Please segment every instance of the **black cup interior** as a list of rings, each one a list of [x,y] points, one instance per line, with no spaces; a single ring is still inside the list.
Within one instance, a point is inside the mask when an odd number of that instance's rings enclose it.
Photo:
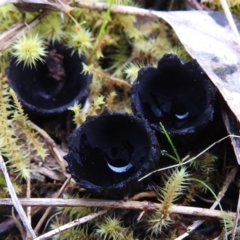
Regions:
[[[131,177],[132,179],[134,174],[138,172],[147,161],[152,161],[148,159],[151,148],[149,136],[143,124],[133,116],[129,116],[118,114],[114,115],[109,115],[101,116],[86,123],[81,126],[77,134],[79,134],[70,147],[76,151],[74,158],[77,160],[71,162],[71,167],[74,171],[74,175],[81,181],[81,179],[85,180],[95,185],[103,187],[107,187],[124,182],[129,181]]]
[[[189,129],[189,131],[204,124],[212,119],[213,110],[213,106],[215,99],[215,89],[206,75],[202,70],[195,60],[189,62],[184,64],[176,57],[167,54],[164,58],[159,61],[158,68],[150,67],[143,69],[133,87],[132,103],[134,112],[141,115],[157,128],[160,129],[160,121],[164,125],[169,132],[174,131],[178,132],[184,129]]]
[[[85,75],[81,73],[83,68],[82,63],[85,63],[85,58],[76,53],[72,53],[72,50],[65,47],[58,43],[48,45],[48,51],[55,50],[59,54],[63,56],[63,64],[66,77],[64,83],[55,80],[51,75],[47,66],[46,62],[37,61],[36,67],[27,67],[22,63],[16,64],[16,59],[11,58],[10,67],[8,70],[8,74],[11,86],[16,92],[23,105],[32,110],[42,113],[60,112],[65,111],[67,107],[72,105],[76,100],[81,100],[86,97],[88,89],[91,79],[91,75]]]

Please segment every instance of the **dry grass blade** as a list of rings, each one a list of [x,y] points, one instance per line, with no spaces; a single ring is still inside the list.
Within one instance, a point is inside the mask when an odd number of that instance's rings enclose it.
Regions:
[[[222,188],[219,192],[217,198],[213,204],[210,209],[215,209],[216,207],[224,196],[226,192],[227,191],[229,186],[233,181],[234,180],[238,170],[238,167],[234,167],[227,176],[223,184]],[[196,220],[192,225],[187,228],[188,231],[182,235],[175,239],[176,240],[181,240],[189,236],[189,232],[190,233],[197,228],[202,224],[204,223],[204,220]]]
[[[16,7],[19,7],[20,10],[29,11],[37,11],[40,9],[44,9],[48,10],[59,11],[67,13],[71,12],[74,9],[60,0],[53,1],[43,0],[5,0],[0,3],[0,6],[11,3],[15,4]]]
[[[80,224],[82,224],[91,220],[106,213],[109,210],[102,210],[96,213],[93,213],[87,216],[83,217],[79,219],[77,219],[62,226],[49,232],[42,235],[34,239],[35,240],[43,240],[48,239],[48,238],[53,236],[59,234],[64,231]]]
[[[0,57],[1,55],[3,50],[4,50],[10,46],[17,38],[21,36],[27,31],[31,28],[35,26],[40,23],[40,21],[49,13],[48,11],[44,11],[40,14],[30,22],[26,24],[18,24],[14,26],[5,32],[0,35]]]
[[[222,103],[221,105],[223,121],[224,121],[226,129],[229,135],[230,134],[238,133],[240,127],[240,123],[239,122],[233,114],[228,108],[225,103]],[[232,137],[230,137],[233,147],[238,164],[240,165],[240,143],[239,139]]]
[[[11,197],[12,201],[12,203],[16,209],[27,231],[29,235],[33,238],[37,237],[36,236],[31,226],[23,209],[13,188],[11,180],[8,174],[6,166],[3,159],[1,155],[0,156],[0,166],[2,170],[6,183],[7,187]]]
[[[27,181],[26,197],[29,199],[31,198],[31,178],[28,178]],[[26,210],[26,212],[29,224],[31,225],[32,221],[32,210],[31,212],[32,208],[31,206],[28,206]],[[29,238],[29,235],[28,236]]]
[[[240,138],[240,136],[236,135],[230,135],[232,134],[228,135],[222,138],[215,142],[198,154],[192,158],[188,160],[185,162],[178,164],[177,164],[167,167],[159,169],[156,170],[151,172],[138,180],[139,181],[140,181],[149,176],[157,172],[163,171],[169,169],[185,165],[193,161],[206,152],[214,146],[219,143],[226,139],[231,137],[234,138]]]
[[[154,14],[154,12],[157,13],[157,11],[154,11],[142,9],[134,7],[118,5],[117,4],[113,4],[111,7],[111,12],[114,13],[131,14],[131,15],[146,16],[156,18],[158,17]],[[77,7],[89,9],[102,11],[106,11],[108,8],[108,4],[106,3],[96,2],[92,3],[88,1],[79,1],[75,4]]]

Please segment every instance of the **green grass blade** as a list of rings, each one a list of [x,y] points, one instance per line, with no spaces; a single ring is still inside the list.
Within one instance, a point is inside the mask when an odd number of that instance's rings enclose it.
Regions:
[[[107,11],[104,17],[104,19],[98,34],[95,46],[97,46],[98,42],[103,34],[105,29],[110,16],[112,4],[113,4],[113,0],[109,0],[109,3]]]
[[[170,145],[176,157],[177,158],[172,158],[176,160],[177,160],[178,164],[179,163],[181,162],[181,158],[180,158],[174,145],[167,131],[161,122],[160,121],[160,125]]]

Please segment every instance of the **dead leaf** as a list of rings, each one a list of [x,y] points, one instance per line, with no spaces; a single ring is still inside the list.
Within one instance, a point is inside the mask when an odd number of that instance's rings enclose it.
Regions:
[[[202,67],[216,86],[220,92],[230,108],[240,122],[240,47],[236,44],[234,36],[223,13],[215,12],[196,11],[162,12],[152,12],[150,13],[154,14],[163,19],[170,24],[178,36],[180,40],[190,55],[197,60]],[[239,18],[235,18],[238,27],[240,26],[240,22]]]
[[[226,105],[226,103],[221,103],[222,113],[223,118],[226,128],[227,132],[231,135],[240,135],[240,124],[236,119],[236,118]],[[240,164],[240,142],[239,138],[231,137],[230,136],[231,142],[232,144],[234,149],[235,155],[237,159],[239,166]]]

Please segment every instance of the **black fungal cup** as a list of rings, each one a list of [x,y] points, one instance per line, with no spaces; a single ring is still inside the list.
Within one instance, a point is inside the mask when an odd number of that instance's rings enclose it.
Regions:
[[[14,57],[10,57],[10,66],[7,70],[7,74],[9,79],[10,85],[15,91],[19,99],[25,108],[25,109],[34,114],[47,116],[47,115],[63,113],[65,111],[77,101],[82,102],[86,99],[88,92],[88,87],[91,81],[92,75],[82,73],[83,68],[82,64],[86,62],[85,56],[80,56],[76,53],[72,53],[72,50],[67,48],[56,42],[56,43],[48,45],[48,53],[44,62],[37,61],[36,67],[32,67],[25,66],[22,62],[16,65],[16,60]]]
[[[150,123],[152,128],[156,130],[158,136],[162,139],[163,133],[159,123],[161,122],[173,139],[178,143],[188,143],[195,138],[201,131],[205,127],[213,120],[216,94],[216,89],[196,60],[192,60],[186,63],[176,56],[172,54],[166,54],[159,60],[157,68],[150,66],[145,67],[139,71],[138,77],[132,87],[132,107],[134,114],[143,117]]]
[[[160,155],[160,151],[158,142],[154,133],[145,120],[126,114],[114,113],[106,111],[100,115],[89,117],[78,129],[74,131],[70,137],[69,152],[64,158],[68,163],[68,171],[72,176],[79,186],[87,189],[91,192],[101,196],[119,199],[137,192],[144,189],[147,185],[147,178],[139,182],[137,180],[156,168]]]

